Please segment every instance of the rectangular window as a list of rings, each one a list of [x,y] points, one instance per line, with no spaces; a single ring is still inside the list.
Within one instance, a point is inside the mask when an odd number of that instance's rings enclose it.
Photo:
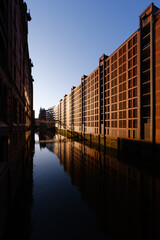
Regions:
[[[132,48],[128,53],[128,58],[129,60],[132,56]]]
[[[137,54],[137,47],[136,45],[133,49],[133,55]]]
[[[137,118],[137,109],[133,109],[133,117],[136,118]]]
[[[21,125],[22,121],[22,108],[20,104],[19,105],[19,122]]]
[[[123,128],[126,128],[126,120],[123,120]]]
[[[123,109],[126,109],[126,101],[124,101],[123,104]]]
[[[0,121],[8,122],[7,121],[7,105],[8,107],[7,100],[7,88],[3,82],[2,83],[2,79],[0,79]]]
[[[130,101],[128,102],[129,108],[132,108],[132,100],[128,100]]]
[[[133,38],[133,44],[134,46],[137,42],[137,36],[136,34]]]
[[[137,88],[134,88],[133,91],[133,97],[136,97],[137,95]]]
[[[16,123],[17,123],[17,102],[16,98],[13,97],[13,122]]]
[[[133,58],[133,65],[134,67],[137,63],[137,56]]]
[[[137,77],[133,79],[133,86],[137,86]]]
[[[14,80],[16,83],[16,65],[14,65]]]
[[[137,120],[133,120],[133,128],[137,128]]]
[[[132,38],[128,43],[128,48],[129,50],[132,46]]]
[[[132,128],[132,120],[129,120],[129,128]]]
[[[133,70],[133,76],[136,76],[137,74],[137,68],[136,66]]]
[[[3,162],[8,160],[8,138],[6,137],[1,137],[0,140],[0,162]]]
[[[128,63],[128,68],[131,68],[132,66],[132,61],[131,59]]]
[[[132,76],[132,71],[131,69],[128,73],[128,78],[131,78]]]
[[[137,99],[133,99],[133,107],[137,107]]]
[[[129,118],[132,118],[132,110],[129,110]]]

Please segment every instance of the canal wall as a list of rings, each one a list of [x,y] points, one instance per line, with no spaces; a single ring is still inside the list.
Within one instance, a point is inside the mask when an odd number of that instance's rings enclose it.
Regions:
[[[89,147],[97,148],[100,150],[105,150],[105,151],[109,150],[113,151],[117,151],[120,157],[121,155],[125,160],[125,156],[131,156],[128,158],[140,159],[147,162],[147,160],[149,165],[150,163],[151,162],[160,165],[160,158],[159,160],[160,152],[160,144],[157,144],[141,140],[137,140],[122,138],[112,138],[100,135],[94,134],[86,134],[83,132],[78,132],[59,129],[56,129],[56,133],[58,133],[62,135],[75,140],[76,141],[80,141],[86,145],[91,146]]]
[[[160,164],[160,157],[159,159],[160,153],[160,144],[154,144],[150,142],[142,141],[131,140],[125,139],[121,138],[123,139],[118,139],[118,143],[119,155],[122,156],[123,159],[125,159],[125,156],[131,156],[128,158],[132,159],[132,158],[136,160],[138,162],[140,161],[151,166],[151,163],[156,165],[159,166]]]
[[[56,133],[58,133],[65,136],[69,138],[72,138],[77,141],[80,141],[86,145],[90,146],[91,147],[99,148],[100,149],[109,148],[117,150],[118,148],[118,138],[110,137],[103,136],[98,134],[87,134],[84,132],[78,132],[66,130],[58,129],[56,129]]]

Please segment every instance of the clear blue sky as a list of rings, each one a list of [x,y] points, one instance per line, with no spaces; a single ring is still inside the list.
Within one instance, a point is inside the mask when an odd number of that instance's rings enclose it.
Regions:
[[[27,0],[28,9],[30,9],[32,20],[29,24],[29,42],[30,56],[34,65],[33,71],[34,85],[34,108],[36,112],[36,118],[38,115],[40,107],[48,108],[59,103],[59,101],[64,95],[69,93],[72,86],[77,86],[80,82],[82,74],[89,75],[98,65],[99,57],[104,53],[109,56],[114,51],[131,35],[139,28],[139,16],[152,2],[148,0],[86,0]],[[160,7],[159,0],[154,1],[154,3],[157,7]]]

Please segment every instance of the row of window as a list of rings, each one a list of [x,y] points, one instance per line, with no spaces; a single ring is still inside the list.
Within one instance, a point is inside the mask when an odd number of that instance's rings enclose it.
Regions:
[[[8,94],[6,85],[2,82],[2,80],[0,77],[0,121],[8,122],[7,121],[7,96]]]
[[[106,121],[106,127],[111,128],[109,127],[116,128],[117,128],[118,121],[112,120],[114,121]],[[137,120],[138,119],[133,119],[135,120],[129,120],[128,123],[128,128],[132,128],[130,129],[134,128],[137,128],[137,123],[138,125]],[[127,121],[125,120],[119,120],[119,128],[126,128],[127,125]]]
[[[8,123],[8,95],[7,88],[3,82],[2,83],[2,79],[0,79],[0,121],[4,121],[4,122]],[[18,104],[17,100],[14,96],[12,101],[13,107],[13,122],[16,123],[18,122],[18,115],[19,117],[19,122],[20,124],[24,123],[24,110],[21,105],[22,104]]]

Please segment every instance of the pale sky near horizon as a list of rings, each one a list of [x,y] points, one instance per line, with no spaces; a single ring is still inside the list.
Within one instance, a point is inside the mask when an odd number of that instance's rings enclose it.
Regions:
[[[37,118],[40,107],[47,108],[58,104],[60,99],[66,94],[70,93],[71,87],[79,85],[83,74],[88,75],[98,66],[100,56],[104,53],[108,55],[112,54],[120,45],[138,29],[139,25],[139,16],[152,2],[148,0],[114,0],[110,1],[106,0],[26,0],[28,7],[30,10],[32,21],[28,23],[29,36],[29,46],[30,56],[34,65],[32,72],[34,80],[34,103],[35,115]],[[160,2],[157,0],[153,3],[160,8]]]

